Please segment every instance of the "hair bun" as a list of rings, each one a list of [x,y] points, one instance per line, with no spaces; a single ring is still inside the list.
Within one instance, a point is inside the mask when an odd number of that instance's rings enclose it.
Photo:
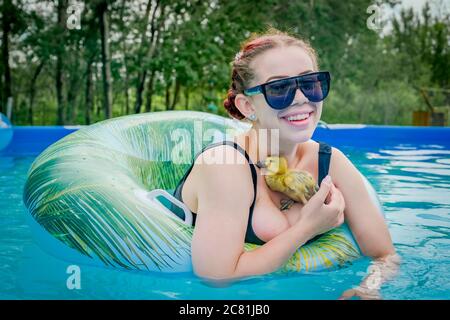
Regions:
[[[236,108],[235,103],[236,93],[233,89],[229,89],[227,94],[227,98],[224,100],[223,104],[225,108],[231,116],[235,118],[240,120],[245,118],[245,116]]]

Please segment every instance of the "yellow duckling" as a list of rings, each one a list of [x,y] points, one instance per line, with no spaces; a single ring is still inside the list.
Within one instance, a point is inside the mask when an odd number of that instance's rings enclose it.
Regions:
[[[280,201],[280,210],[283,211],[288,209],[296,202],[300,202],[304,204],[317,192],[319,188],[315,180],[309,172],[301,170],[295,171],[288,168],[287,161],[284,157],[280,157],[270,156],[272,157],[267,157],[263,163],[258,162],[258,166],[267,170],[265,177],[266,184],[268,185],[271,190],[283,193],[291,199],[284,199]]]

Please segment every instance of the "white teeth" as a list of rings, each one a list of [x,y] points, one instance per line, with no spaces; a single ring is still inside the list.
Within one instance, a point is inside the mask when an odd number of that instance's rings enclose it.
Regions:
[[[301,120],[305,119],[309,117],[309,114],[299,114],[299,115],[287,117],[287,119],[288,121]]]

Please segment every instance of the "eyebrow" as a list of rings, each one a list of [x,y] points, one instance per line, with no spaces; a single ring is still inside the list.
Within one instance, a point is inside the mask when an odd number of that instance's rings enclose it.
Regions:
[[[273,76],[269,77],[266,81],[263,82],[267,82],[273,79],[280,78],[286,78],[291,76],[287,75],[276,75],[278,76]],[[305,71],[300,73],[297,75],[302,75],[304,74],[314,72],[311,70],[307,70]]]

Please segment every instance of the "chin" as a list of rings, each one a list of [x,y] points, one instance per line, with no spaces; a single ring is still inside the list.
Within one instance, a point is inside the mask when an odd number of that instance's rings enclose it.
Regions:
[[[310,140],[315,130],[317,124],[314,122],[315,123],[311,123],[305,128],[296,128],[288,127],[284,126],[280,127],[280,140],[292,143],[302,143],[307,141]]]
[[[304,130],[306,131],[299,132],[296,134],[291,134],[283,136],[280,140],[285,141],[290,143],[294,143],[298,144],[306,142],[310,140],[312,136],[312,132],[309,130]]]

